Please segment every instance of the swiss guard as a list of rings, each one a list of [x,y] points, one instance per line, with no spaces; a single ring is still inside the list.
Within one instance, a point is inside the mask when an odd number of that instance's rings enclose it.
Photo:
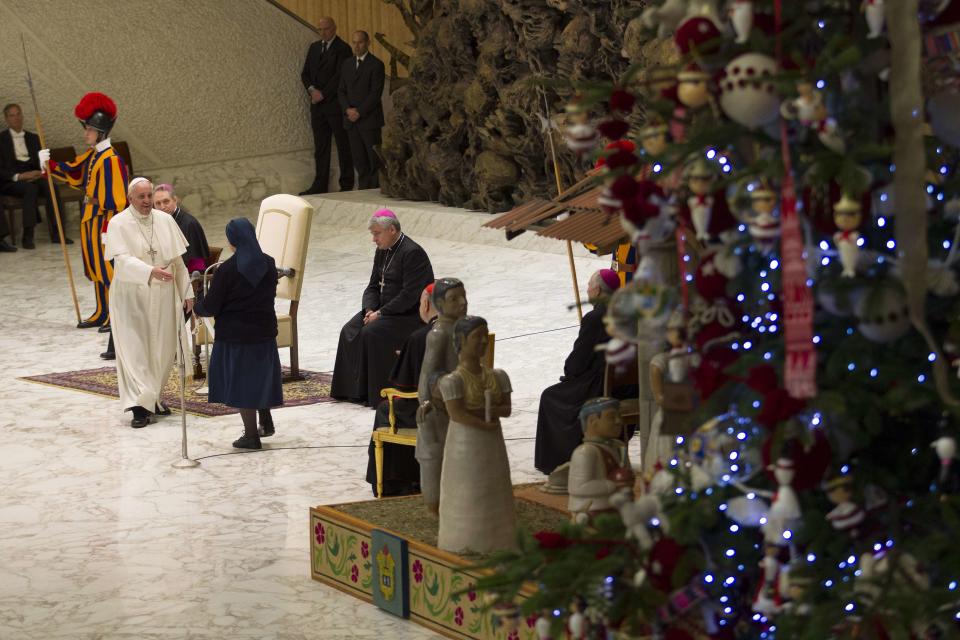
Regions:
[[[51,161],[49,149],[41,150],[39,155],[41,166],[48,166],[52,176],[83,192],[84,196],[81,219],[81,245],[85,275],[94,284],[96,308],[91,316],[77,324],[78,328],[101,327],[101,332],[109,331],[108,291],[113,274],[111,264],[104,259],[102,239],[113,216],[127,207],[128,170],[124,162],[112,147],[109,134],[117,118],[117,107],[113,100],[104,94],[93,92],[85,94],[73,111],[84,129],[84,142],[90,148],[70,162]]]

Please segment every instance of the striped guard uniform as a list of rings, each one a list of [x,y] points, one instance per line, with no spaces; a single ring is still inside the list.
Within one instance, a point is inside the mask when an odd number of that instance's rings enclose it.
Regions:
[[[112,264],[104,259],[103,236],[112,217],[127,207],[128,170],[124,162],[106,139],[71,162],[50,161],[50,169],[53,176],[82,191],[85,195],[81,219],[81,245],[85,275],[94,284],[97,308],[86,321],[106,323],[109,315],[108,290],[113,274]]]

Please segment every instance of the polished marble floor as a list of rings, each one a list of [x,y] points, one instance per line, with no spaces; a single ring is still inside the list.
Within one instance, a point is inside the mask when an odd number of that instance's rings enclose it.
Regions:
[[[178,470],[169,466],[180,454],[180,419],[175,415],[145,429],[132,431],[116,400],[19,381],[19,376],[100,366],[105,339],[91,330],[77,331],[59,247],[42,242],[35,251],[0,255],[0,354],[0,627],[2,639],[225,638],[290,639],[335,638],[432,638],[436,635],[309,579],[308,506],[370,498],[370,487],[363,481],[372,410],[339,403],[281,409],[274,414],[278,432],[264,452],[236,453],[228,445],[241,431],[237,417],[188,418],[191,454],[203,461],[198,469]],[[496,361],[513,378],[515,415],[504,422],[514,483],[540,479],[533,465],[533,440],[539,392],[558,377],[577,330],[567,259],[563,252],[513,248],[492,231],[478,229],[487,215],[453,211],[447,225],[441,208],[397,204],[414,237],[429,253],[437,276],[460,276],[466,283],[471,313],[485,316],[498,339]],[[368,278],[373,247],[361,221],[383,199],[372,193],[313,199],[317,206],[300,314],[301,366],[318,372],[332,369],[340,325],[358,309],[361,291]],[[222,244],[225,221],[234,215],[257,216],[254,210],[201,214],[212,244]],[[92,307],[92,291],[80,272],[80,254],[76,243],[70,253],[83,312]],[[577,266],[582,279],[605,263],[578,250]]]

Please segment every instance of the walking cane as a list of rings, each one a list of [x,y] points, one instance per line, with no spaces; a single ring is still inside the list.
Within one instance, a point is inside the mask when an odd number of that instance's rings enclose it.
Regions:
[[[40,167],[46,176],[49,202],[52,207],[60,241],[61,249],[77,321],[81,323],[81,315],[68,252],[66,247],[66,243],[61,214],[59,207],[59,200],[53,182],[52,174],[48,167]],[[41,148],[46,148],[46,142],[39,111],[36,95],[28,62],[24,37],[21,33],[24,62],[27,73],[27,82],[34,109],[35,119],[35,124],[40,142]]]
[[[200,462],[189,457],[187,439],[187,428],[185,404],[186,368],[186,357],[183,347],[183,334],[184,326],[182,304],[178,294],[176,279],[172,280],[173,298],[175,309],[175,316],[177,320],[177,358],[179,362],[179,385],[182,439],[181,458],[170,465],[175,468],[193,468],[199,466]]]

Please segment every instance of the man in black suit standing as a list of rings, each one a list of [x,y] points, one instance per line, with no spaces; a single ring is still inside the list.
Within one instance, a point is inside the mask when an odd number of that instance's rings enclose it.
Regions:
[[[340,70],[343,62],[351,57],[350,47],[336,35],[336,25],[332,17],[324,17],[319,20],[317,29],[321,38],[310,46],[301,75],[302,82],[310,97],[311,124],[314,140],[315,177],[311,186],[299,195],[324,193],[328,191],[330,166],[331,136],[336,142],[340,171],[339,183],[341,191],[351,191],[354,185],[354,172],[349,140],[341,122],[341,110],[338,102],[337,91],[340,81]]]
[[[0,133],[0,194],[16,197],[22,199],[22,224],[23,228],[22,245],[25,249],[34,249],[34,227],[40,219],[39,206],[39,198],[46,198],[49,204],[50,192],[41,172],[38,154],[40,147],[40,140],[36,134],[23,130],[23,115],[19,104],[11,103],[4,107],[3,113],[8,128]],[[51,242],[59,243],[59,236],[51,208],[48,206],[48,224]],[[66,244],[72,244],[72,240],[65,238]]]
[[[343,63],[341,70],[341,78],[338,92],[340,107],[343,113],[343,125],[348,133],[353,160],[357,170],[360,190],[379,188],[379,177],[380,162],[374,148],[380,145],[384,117],[381,99],[385,81],[385,71],[383,62],[369,52],[369,34],[364,31],[357,31],[352,34],[351,42],[354,56]]]

